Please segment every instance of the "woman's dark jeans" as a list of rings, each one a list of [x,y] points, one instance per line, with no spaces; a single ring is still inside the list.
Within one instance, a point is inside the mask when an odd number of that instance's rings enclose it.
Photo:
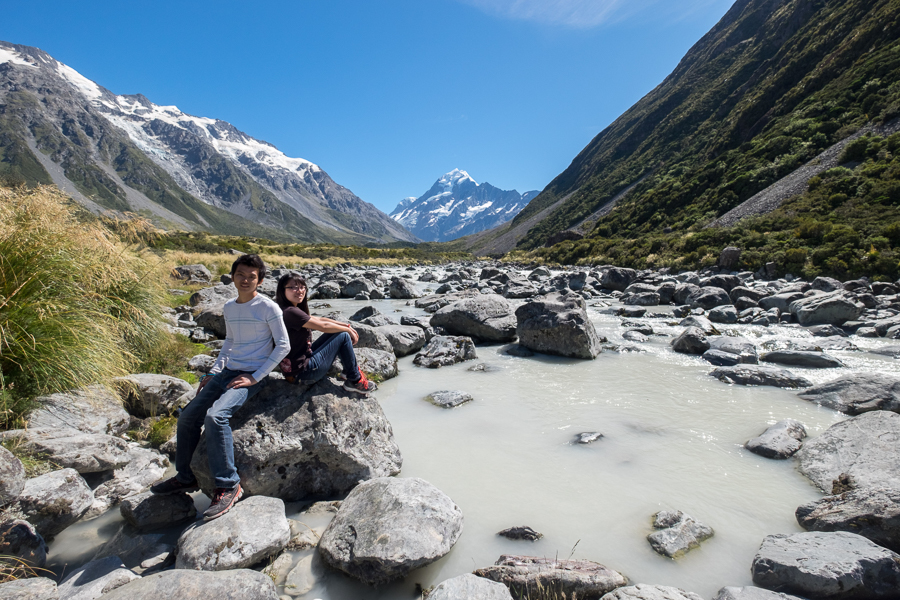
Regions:
[[[340,356],[343,372],[349,381],[354,382],[359,381],[359,370],[350,335],[346,332],[326,333],[313,342],[311,348],[313,353],[307,364],[306,369],[298,374],[301,382],[305,384],[311,384],[325,377],[336,356]]]

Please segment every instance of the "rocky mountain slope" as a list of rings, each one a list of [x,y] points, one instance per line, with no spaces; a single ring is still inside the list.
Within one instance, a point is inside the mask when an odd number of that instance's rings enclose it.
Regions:
[[[465,171],[455,169],[437,180],[431,188],[418,198],[406,198],[390,213],[392,217],[420,238],[427,241],[446,241],[493,228],[509,221],[537,194],[536,190],[520,194],[515,190],[501,190],[488,183],[477,184]]]
[[[158,106],[141,95],[116,95],[36,48],[0,42],[0,173],[8,180],[30,183],[55,183],[92,210],[132,211],[147,216],[162,227],[315,242],[370,243],[417,240],[392,219],[335,182],[318,166],[303,159],[288,157],[272,145],[253,138],[224,121],[185,114],[173,106]]]
[[[737,0],[721,21],[690,49],[673,72],[659,85],[599,134],[512,222],[472,242],[474,250],[534,249],[568,239],[567,260],[577,260],[597,253],[592,240],[619,236],[634,239],[663,233],[686,236],[715,220],[868,124],[881,125],[900,115],[900,17],[900,3],[896,0]]]

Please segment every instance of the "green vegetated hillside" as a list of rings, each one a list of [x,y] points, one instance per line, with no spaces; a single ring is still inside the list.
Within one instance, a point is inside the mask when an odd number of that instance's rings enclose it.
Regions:
[[[610,262],[641,267],[667,264],[693,267],[712,262],[722,247],[731,243],[744,247],[744,267],[753,268],[768,260],[776,260],[780,269],[809,274],[897,276],[900,241],[894,227],[900,204],[900,168],[894,158],[898,143],[896,136],[857,141],[841,157],[846,166],[829,170],[810,182],[809,189],[767,216],[745,219],[735,227],[704,229],[706,225],[866,125],[892,122],[900,113],[900,0],[738,0],[725,17],[688,52],[672,75],[596,137],[553,182],[512,221],[510,229],[559,202],[559,206],[529,230],[517,247],[537,257],[564,262]],[[567,229],[584,239],[551,244]]]

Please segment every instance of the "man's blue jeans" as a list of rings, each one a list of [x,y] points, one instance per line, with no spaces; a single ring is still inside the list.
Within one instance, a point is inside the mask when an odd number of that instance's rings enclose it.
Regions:
[[[229,420],[233,415],[247,400],[258,392],[265,383],[260,382],[250,387],[227,389],[227,384],[235,378],[244,375],[251,376],[252,372],[235,371],[226,368],[211,379],[182,411],[178,419],[176,457],[175,465],[177,471],[176,478],[183,483],[192,483],[195,479],[190,464],[201,435],[201,426],[205,426],[207,451],[210,471],[218,488],[233,488],[241,481],[234,465],[234,453],[232,433]]]
[[[321,336],[313,343],[311,348],[313,353],[308,362],[306,369],[298,374],[300,381],[306,384],[313,383],[325,377],[336,356],[340,355],[343,371],[348,380],[354,382],[359,379],[359,373],[358,366],[350,335],[344,331],[339,333],[326,333]]]

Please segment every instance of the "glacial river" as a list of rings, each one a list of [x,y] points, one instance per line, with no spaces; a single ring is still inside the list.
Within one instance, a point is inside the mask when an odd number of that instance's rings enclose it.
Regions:
[[[410,356],[399,359],[400,376],[382,383],[376,396],[391,424],[404,459],[400,477],[421,477],[442,490],[461,508],[466,522],[460,539],[447,556],[397,583],[373,590],[334,572],[326,572],[303,599],[351,600],[416,598],[415,584],[425,587],[494,563],[502,553],[593,560],[624,573],[631,582],[676,586],[711,599],[721,587],[751,585],[750,564],[765,535],[801,531],[793,515],[797,506],[823,496],[796,468],[794,460],[768,460],[744,450],[743,443],[777,421],[791,417],[802,422],[812,438],[846,416],[797,398],[795,390],[728,385],[708,376],[713,367],[698,357],[676,354],[668,347],[678,319],[640,318],[666,337],[653,336],[643,345],[622,340],[622,319],[606,313],[596,300],[588,301],[588,311],[600,335],[615,343],[641,347],[645,352],[604,352],[592,361],[538,355],[525,359],[505,354],[506,345],[477,346],[478,360],[434,370],[415,367]],[[647,542],[653,513],[663,510],[681,510],[715,530],[715,536],[676,561],[657,555]],[[105,517],[67,529],[51,546],[51,562],[76,564],[91,552],[99,527],[104,537],[114,532],[120,519],[115,508]],[[791,369],[819,384],[852,370],[900,373],[900,362],[863,351],[888,342],[853,337],[861,352],[828,351],[848,364],[849,369]],[[758,341],[783,346],[790,340],[815,341],[802,327],[721,326],[723,330]],[[450,410],[438,408],[422,398],[438,390],[461,390],[473,395],[474,401]],[[536,542],[508,540],[496,535],[499,530],[525,524],[545,535]],[[404,301],[384,300],[370,302],[388,316],[427,314]],[[312,311],[321,315],[337,309],[348,316],[366,304],[351,300],[328,300],[332,308]],[[588,445],[575,444],[575,435],[582,432],[601,432],[604,437]],[[287,513],[313,527],[325,525],[322,517],[303,519],[290,504]],[[670,312],[670,307],[650,307],[649,312]],[[209,502],[198,494],[199,508]],[[485,371],[469,370],[481,362]]]

